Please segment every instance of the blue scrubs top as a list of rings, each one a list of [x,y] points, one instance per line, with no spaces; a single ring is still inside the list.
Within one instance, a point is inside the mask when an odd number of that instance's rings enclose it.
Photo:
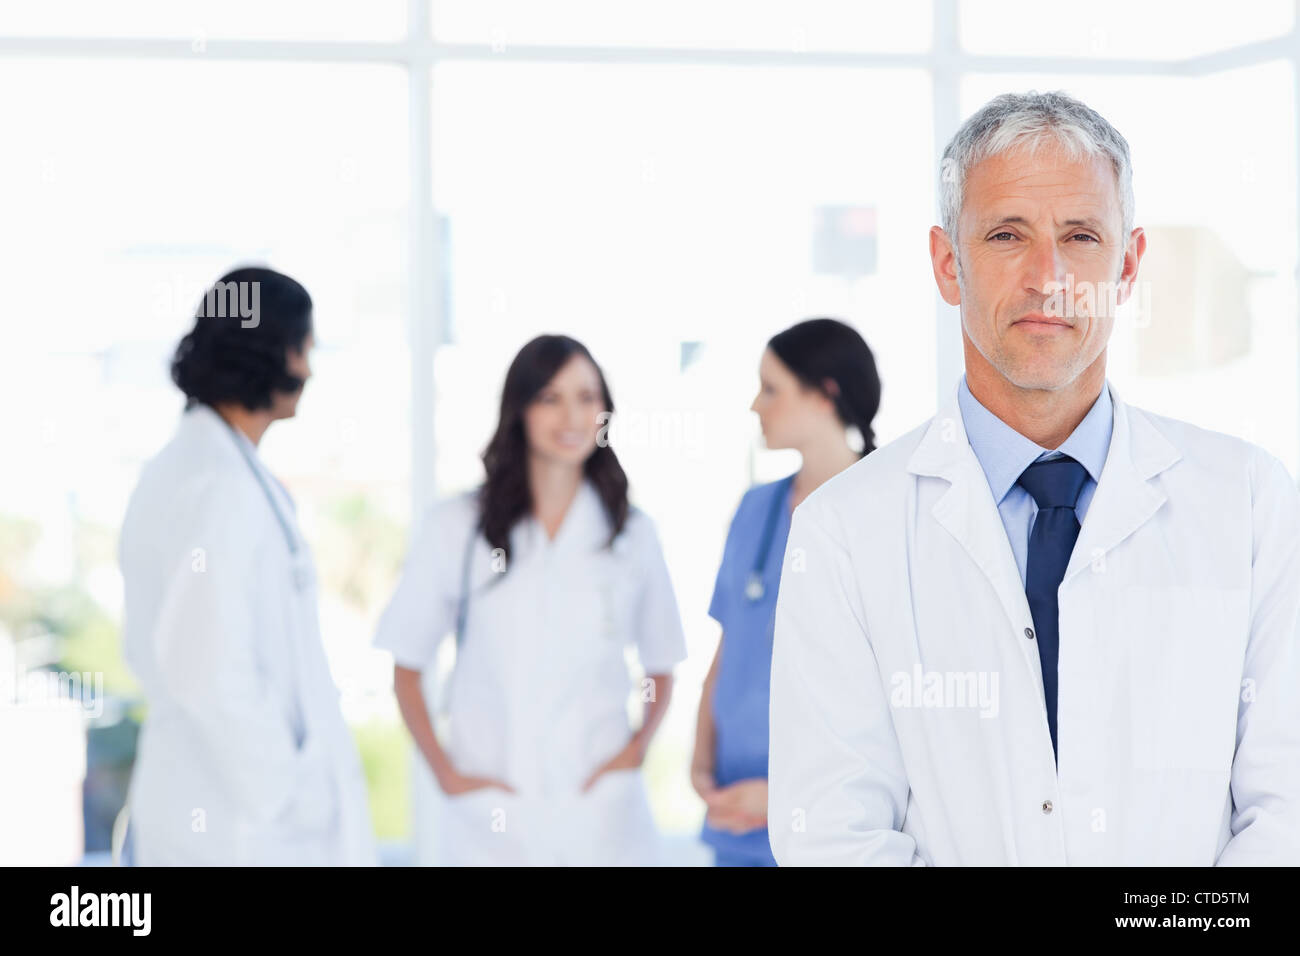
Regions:
[[[748,778],[768,777],[769,693],[776,601],[790,523],[789,506],[794,478],[794,474],[777,482],[756,486],[745,494],[731,523],[708,614],[722,625],[724,637],[712,702],[715,737],[715,781],[720,787]],[[718,865],[775,865],[765,828],[738,835],[710,827],[705,822],[701,839],[715,848]],[[764,593],[755,600],[746,594],[747,581],[756,569],[761,569]],[[765,528],[771,517],[772,532],[766,555],[759,555]]]

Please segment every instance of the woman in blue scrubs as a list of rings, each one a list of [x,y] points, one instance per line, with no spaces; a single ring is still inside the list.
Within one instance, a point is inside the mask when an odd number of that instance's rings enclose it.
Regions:
[[[802,461],[799,471],[778,481],[753,487],[743,497],[730,526],[709,612],[724,631],[702,692],[691,781],[708,806],[702,839],[714,848],[718,866],[775,866],[767,835],[768,710],[774,615],[792,509],[821,484],[874,449],[872,422],[880,401],[880,384],[871,351],[856,330],[838,320],[819,318],[802,322],[771,338],[759,366],[760,390],[751,408],[758,414],[767,448],[799,450]],[[856,442],[850,441],[850,429],[858,433]]]

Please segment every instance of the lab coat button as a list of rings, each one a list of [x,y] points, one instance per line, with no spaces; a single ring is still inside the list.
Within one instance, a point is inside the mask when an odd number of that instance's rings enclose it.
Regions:
[[[1033,640],[1035,636],[1033,629],[1027,626],[1024,630],[1024,636],[1028,639]]]
[[[1045,814],[1050,814],[1053,809],[1053,803],[1049,800],[1045,800],[1042,805],[1042,812]]]

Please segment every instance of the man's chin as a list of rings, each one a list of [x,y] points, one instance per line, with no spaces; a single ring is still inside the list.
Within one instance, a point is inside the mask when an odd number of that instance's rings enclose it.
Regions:
[[[1019,389],[1028,390],[1056,391],[1066,388],[1076,380],[1081,370],[1073,365],[1063,365],[1055,364],[1050,366],[1034,363],[1000,370],[1004,378]]]

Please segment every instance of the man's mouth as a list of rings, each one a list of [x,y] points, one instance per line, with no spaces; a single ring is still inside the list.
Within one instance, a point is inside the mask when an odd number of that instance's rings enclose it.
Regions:
[[[1013,326],[1023,326],[1029,329],[1039,329],[1062,328],[1069,329],[1073,327],[1070,323],[1059,317],[1048,316],[1040,312],[1033,312],[1024,315],[1013,323]]]

